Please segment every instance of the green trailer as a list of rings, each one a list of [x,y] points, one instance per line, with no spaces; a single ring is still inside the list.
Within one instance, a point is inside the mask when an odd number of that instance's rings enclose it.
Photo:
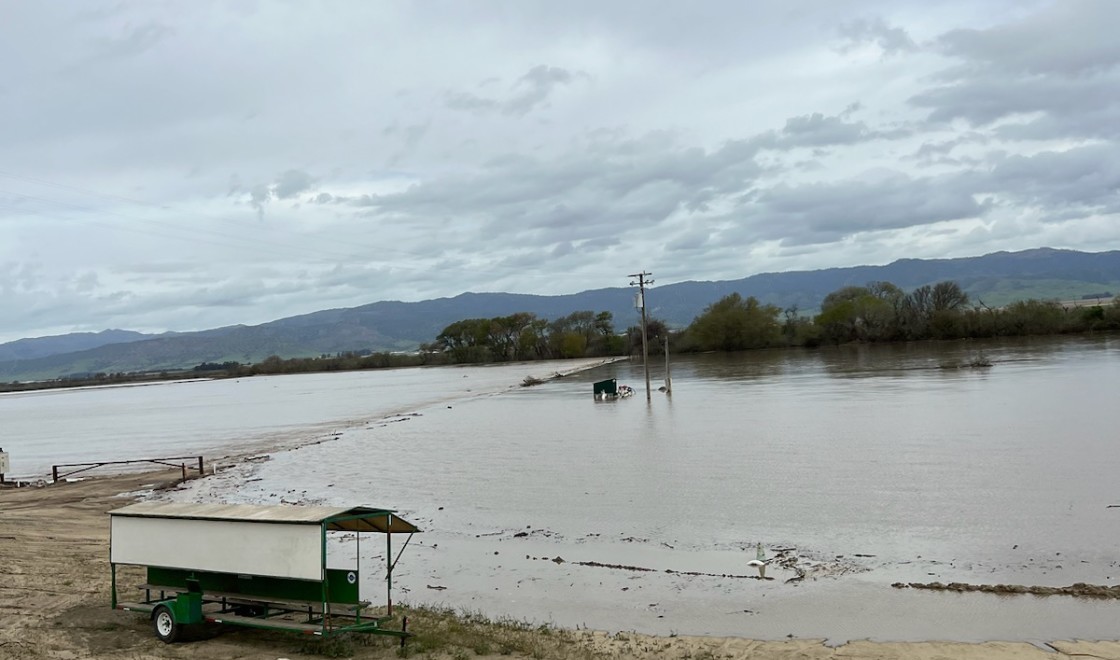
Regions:
[[[633,395],[633,389],[627,385],[617,385],[617,379],[612,378],[593,383],[593,394],[596,401],[610,400],[614,400],[622,398],[627,398]]]
[[[389,510],[378,508],[231,504],[139,503],[110,511],[110,554],[112,607],[149,615],[157,638],[169,643],[179,639],[184,628],[205,622],[281,630],[324,637],[357,632],[398,636],[403,644],[408,635],[406,618],[393,628],[392,577],[397,560],[418,528]],[[382,606],[361,598],[361,537],[368,532],[384,534],[386,599]],[[118,566],[143,566],[146,578],[135,599],[123,599],[118,593]],[[328,559],[329,541],[335,537],[352,537],[355,558],[345,558],[341,567],[335,553]],[[395,534],[408,534],[394,558],[392,538]]]
[[[596,399],[609,398],[614,398],[618,396],[618,388],[616,379],[612,378],[593,383],[593,394]]]

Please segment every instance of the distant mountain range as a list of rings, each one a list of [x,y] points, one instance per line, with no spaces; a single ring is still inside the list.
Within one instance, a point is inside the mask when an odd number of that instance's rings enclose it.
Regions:
[[[283,357],[313,356],[348,351],[414,350],[420,343],[432,341],[444,327],[458,320],[530,312],[550,320],[579,310],[610,311],[619,330],[637,323],[637,313],[633,306],[634,288],[614,287],[556,296],[544,296],[504,293],[466,293],[453,297],[409,303],[388,301],[285,318],[255,326],[238,325],[203,331],[149,335],[119,329],[22,340],[0,344],[0,381],[48,379],[77,374],[185,369],[204,362],[257,362],[273,354]],[[710,304],[734,291],[784,308],[795,307],[804,312],[816,310],[825,295],[843,286],[887,280],[906,290],[945,280],[957,281],[974,299],[993,307],[1028,298],[1069,300],[1091,294],[1120,293],[1120,251],[1093,253],[1045,248],[1016,252],[998,252],[979,257],[928,260],[903,259],[884,266],[864,266],[754,275],[733,281],[685,282],[654,287],[646,294],[651,315],[679,328],[687,325]]]

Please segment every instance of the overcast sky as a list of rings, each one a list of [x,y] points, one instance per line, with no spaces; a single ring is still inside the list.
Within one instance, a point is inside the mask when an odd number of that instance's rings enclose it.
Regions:
[[[651,270],[657,283],[741,278],[755,273],[885,263],[901,258],[957,257],[1045,246],[1097,251],[1120,247],[1120,2],[1110,0],[1011,1],[787,0],[783,2],[524,1],[326,2],[55,2],[0,0],[0,340],[116,327],[144,331],[195,330],[386,300],[414,301],[478,290],[554,294],[628,284],[627,273]]]

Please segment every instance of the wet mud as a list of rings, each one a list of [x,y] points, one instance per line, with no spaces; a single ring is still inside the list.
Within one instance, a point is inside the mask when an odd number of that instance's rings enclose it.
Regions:
[[[1120,585],[1107,586],[1078,583],[1063,587],[1032,586],[1003,584],[973,584],[956,582],[945,584],[939,582],[923,583],[905,583],[897,582],[890,585],[894,588],[960,592],[980,592],[1006,595],[1025,594],[1040,596],[1053,596],[1057,595],[1104,599],[1120,599]]]

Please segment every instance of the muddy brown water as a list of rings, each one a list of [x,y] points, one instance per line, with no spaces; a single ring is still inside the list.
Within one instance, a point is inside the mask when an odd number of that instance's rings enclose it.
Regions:
[[[481,370],[421,370],[391,377],[374,374],[276,378],[273,390],[243,388],[242,419],[220,397],[237,402],[238,390],[217,383],[180,386],[173,400],[160,399],[166,420],[215,404],[211,445],[232,444],[234,434],[287,435],[325,441],[234,468],[173,495],[179,499],[359,503],[396,508],[428,531],[413,540],[394,574],[398,598],[562,625],[668,634],[710,634],[765,638],[1008,640],[1115,637],[1120,603],[1086,598],[891,589],[895,582],[1041,585],[1120,584],[1120,510],[1118,505],[1120,339],[1081,337],[1000,342],[959,342],[675,357],[672,396],[655,391],[647,405],[640,364],[620,362],[530,388],[511,387],[532,369],[520,366]],[[613,376],[639,390],[634,398],[611,402],[592,401],[591,382]],[[770,565],[764,581],[747,564],[761,544],[768,558],[782,550],[796,561]],[[366,597],[381,598],[382,577],[370,569],[362,579]],[[371,568],[382,549],[362,542],[363,563]],[[339,543],[335,560],[345,564],[354,544]],[[659,357],[653,363],[654,388],[663,378]],[[981,356],[992,362],[990,369],[967,366]],[[159,428],[159,415],[144,422],[150,434]],[[315,404],[330,399],[330,416]]]

